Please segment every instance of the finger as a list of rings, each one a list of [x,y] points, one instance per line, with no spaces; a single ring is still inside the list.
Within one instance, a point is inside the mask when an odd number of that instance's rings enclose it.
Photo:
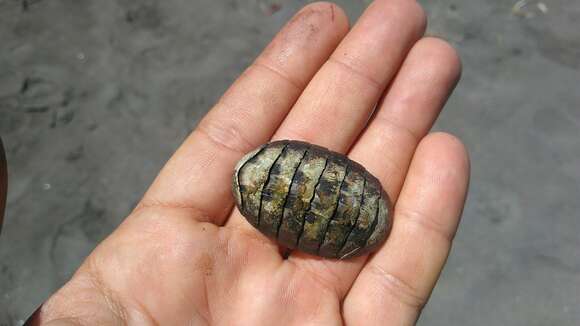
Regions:
[[[394,224],[389,238],[383,248],[372,257],[361,272],[344,302],[344,314],[346,323],[352,322],[364,317],[367,325],[413,325],[432,290],[446,260],[462,211],[468,186],[469,168],[468,155],[462,143],[453,136],[442,133],[435,133],[425,138],[420,144],[415,154],[406,180],[395,208]]]
[[[146,194],[140,206],[150,206],[154,205],[190,208],[205,216],[205,220],[220,224],[231,210],[233,202],[230,192],[231,175],[236,161],[245,154],[270,138],[300,94],[307,83],[335,48],[348,29],[347,18],[341,10],[332,4],[324,3],[316,3],[305,7],[289,22],[266,49],[225,94],[173,156],[163,169]]]
[[[365,125],[384,89],[394,76],[411,47],[424,33],[426,23],[424,11],[415,1],[401,0],[379,0],[372,3],[325,64],[314,77],[296,104],[275,135],[277,139],[287,138],[298,139],[318,144],[340,152],[346,152]]]
[[[371,4],[329,59],[311,81],[294,107],[275,134],[274,139],[297,139],[323,146],[339,152],[346,152],[364,127],[384,89],[398,69],[411,47],[423,33],[425,25],[425,17],[421,8],[415,1],[399,0],[379,0]],[[243,219],[240,213],[235,210],[227,225],[245,228],[252,228]],[[288,239],[292,243],[295,239]]]
[[[371,171],[381,180],[383,187],[394,203],[397,199],[407,173],[408,168],[418,143],[430,130],[460,78],[461,72],[461,62],[456,50],[443,40],[431,37],[425,37],[414,46],[395,81],[386,95],[384,100],[369,126],[361,136],[357,144],[352,150],[351,155],[356,160],[364,161],[366,167]],[[382,160],[368,160],[374,153],[381,153]]]
[[[418,143],[428,132],[460,76],[460,62],[455,50],[443,41],[435,38],[423,38],[413,47],[387,93],[376,114],[349,153],[350,158],[360,163],[379,179],[392,202],[396,202],[414,152]],[[340,295],[346,294],[365,262],[365,257],[352,261],[331,261],[315,259],[308,255],[297,253],[290,258],[300,267],[309,270],[320,277],[327,275],[341,275],[333,281]],[[326,232],[333,232],[338,228],[329,228]]]

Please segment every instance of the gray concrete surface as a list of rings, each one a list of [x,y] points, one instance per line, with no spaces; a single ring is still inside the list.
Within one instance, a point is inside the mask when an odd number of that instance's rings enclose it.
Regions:
[[[54,290],[64,283],[88,252],[121,221],[144,191],[167,158],[229,84],[304,1],[242,0],[140,0],[0,0],[0,132],[5,141],[10,169],[10,185],[5,229],[0,239],[0,325],[17,325]],[[464,63],[463,79],[435,128],[459,134],[471,151],[473,170],[470,196],[449,262],[419,324],[423,325],[580,325],[580,48],[580,2],[573,0],[544,0],[544,7],[530,0],[525,8],[513,10],[514,1],[498,0],[480,1],[422,1],[431,19],[428,33],[446,37],[458,48]],[[368,1],[338,1],[354,20]]]

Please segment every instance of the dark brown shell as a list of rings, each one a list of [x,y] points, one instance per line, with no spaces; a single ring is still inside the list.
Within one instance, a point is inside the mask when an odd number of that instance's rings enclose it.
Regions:
[[[341,259],[360,255],[374,250],[386,239],[391,223],[391,213],[390,201],[377,179],[365,170],[362,166],[343,155],[318,146],[303,142],[283,140],[266,144],[248,154],[238,162],[233,178],[233,191],[237,207],[250,223],[264,234],[286,247],[325,257]]]

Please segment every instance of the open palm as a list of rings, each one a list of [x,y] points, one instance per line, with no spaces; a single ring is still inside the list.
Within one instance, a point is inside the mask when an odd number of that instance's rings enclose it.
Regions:
[[[410,325],[416,321],[433,288],[446,259],[465,199],[469,169],[467,155],[462,144],[455,137],[442,133],[427,134],[460,75],[460,63],[454,50],[442,40],[424,37],[425,16],[418,4],[411,0],[376,0],[349,32],[345,14],[337,6],[327,3],[312,4],[300,11],[226,93],[168,162],[140,203],[118,229],[94,250],[68,283],[49,299],[30,320],[29,324],[72,325],[130,324],[135,325]],[[394,224],[389,239],[376,254],[343,261],[318,258],[296,251],[285,260],[276,244],[253,229],[233,206],[230,181],[235,163],[246,153],[271,139],[299,139],[346,153],[377,177],[395,204]]]

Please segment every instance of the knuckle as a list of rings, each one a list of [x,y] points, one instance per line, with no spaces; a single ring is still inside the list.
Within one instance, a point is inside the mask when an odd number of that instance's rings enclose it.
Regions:
[[[427,299],[425,295],[420,294],[420,291],[402,278],[398,276],[394,273],[390,272],[375,264],[369,264],[368,266],[371,277],[374,278],[374,282],[384,291],[381,292],[385,295],[393,297],[396,300],[414,309],[421,310]]]
[[[220,147],[240,154],[246,153],[256,147],[257,145],[248,140],[243,131],[235,121],[223,122],[218,123],[211,120],[207,120],[201,122],[196,131],[197,132],[205,137],[211,142]]]
[[[386,115],[382,114],[384,115],[379,115],[374,119],[381,128],[383,134],[391,134],[391,139],[393,139],[393,143],[399,142],[403,139],[408,140],[404,143],[412,144],[415,145],[419,143],[423,137],[423,134],[413,129],[409,126],[405,125],[401,122],[396,121]]]
[[[454,232],[450,231],[448,226],[440,222],[436,219],[431,217],[424,213],[417,210],[412,209],[403,207],[399,209],[397,217],[400,221],[404,221],[412,224],[417,227],[421,229],[422,232],[427,232],[435,235],[443,239],[446,243],[450,243],[454,237]]]
[[[356,61],[351,58],[340,56],[335,54],[329,58],[328,62],[337,65],[338,69],[342,70],[351,76],[356,77],[365,82],[367,86],[377,89],[382,89],[383,85],[383,82],[377,79],[368,69],[362,68],[360,66]]]
[[[249,69],[260,69],[264,70],[272,75],[277,78],[287,83],[293,87],[297,90],[302,90],[306,86],[306,82],[297,78],[292,74],[287,72],[280,64],[270,57],[266,56],[259,57]]]

